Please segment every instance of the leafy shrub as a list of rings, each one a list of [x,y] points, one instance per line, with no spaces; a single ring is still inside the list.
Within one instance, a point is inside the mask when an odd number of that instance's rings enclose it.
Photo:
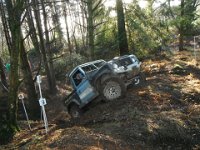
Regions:
[[[58,59],[54,62],[54,66],[55,74],[56,78],[64,78],[66,73],[69,71],[71,71],[74,67],[83,63],[87,61],[87,59],[79,54],[73,53],[72,54],[65,57],[65,56],[59,59]]]
[[[37,50],[34,48],[30,49],[28,52],[28,56],[29,58],[33,58],[38,57],[39,54],[39,50]]]
[[[148,57],[150,53],[148,52],[150,51],[143,49],[145,50],[138,50],[134,53],[132,54],[134,54],[139,58],[137,59],[142,59]]]

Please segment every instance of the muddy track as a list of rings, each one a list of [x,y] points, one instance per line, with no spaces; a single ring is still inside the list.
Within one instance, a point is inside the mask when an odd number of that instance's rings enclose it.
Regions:
[[[17,136],[13,143],[7,146],[13,147],[13,145],[18,145],[18,149],[59,149],[82,150],[101,150],[105,149],[110,150],[122,150],[145,149],[151,150],[162,149],[198,149],[200,146],[200,95],[200,71],[199,67],[191,61],[192,54],[187,53],[166,57],[161,57],[154,59],[145,60],[143,63],[143,70],[146,75],[146,82],[142,86],[129,88],[126,97],[106,103],[100,102],[96,102],[90,105],[80,120],[71,120],[67,114],[61,100],[67,94],[66,87],[61,84],[59,91],[61,92],[55,97],[49,97],[47,109],[47,114],[50,125],[51,123],[49,134],[46,136],[43,128],[41,124],[32,122],[35,127],[34,131],[27,135],[27,130],[24,130]],[[19,142],[22,137],[28,140],[23,143]],[[26,129],[26,126],[22,129]]]

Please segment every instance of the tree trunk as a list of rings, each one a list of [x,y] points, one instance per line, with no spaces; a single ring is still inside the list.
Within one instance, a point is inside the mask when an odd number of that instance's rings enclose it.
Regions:
[[[4,5],[2,0],[0,2],[0,8],[1,18],[3,26],[5,36],[7,44],[7,46],[10,54],[11,46],[11,39],[9,30],[8,23],[6,19],[5,10]]]
[[[78,19],[80,26],[81,24],[80,29],[82,40],[82,45],[84,46],[82,46],[85,50],[86,48],[87,43],[88,43],[86,38],[85,38],[87,34],[87,28],[85,26],[86,22],[87,24],[85,17],[86,19],[87,14],[86,15],[86,11],[87,13],[86,8],[83,0],[81,0],[80,4],[81,12],[82,16],[79,15],[78,17],[80,18]]]
[[[77,55],[79,53],[80,55],[80,50],[79,45],[76,38],[75,33],[75,28],[72,34],[73,39],[76,51]]]
[[[22,37],[21,24],[21,16],[23,12],[24,4],[22,1],[18,1],[6,0],[6,6],[8,14],[8,19],[9,27],[12,39],[12,43],[10,53],[10,62],[11,66],[9,78],[10,87],[9,87],[8,106],[9,110],[8,115],[8,120],[10,124],[11,125],[12,125],[14,130],[18,130],[17,119],[18,92],[19,82],[19,74],[18,76],[19,68],[19,53],[20,55],[22,45],[21,44]]]
[[[122,0],[116,0],[117,17],[118,31],[118,42],[120,51],[120,55],[124,55],[129,53],[128,49],[127,34],[126,36],[125,22],[123,9],[123,5]]]
[[[20,56],[22,65],[22,69],[25,81],[24,79],[24,81],[28,97],[29,104],[28,106],[30,114],[31,119],[36,120],[34,119],[39,119],[40,115],[40,107],[39,105],[37,96],[34,83],[31,70],[30,67],[26,53],[25,48],[23,44],[23,40],[21,44],[22,48],[21,46],[21,51]]]
[[[44,26],[45,31],[46,43],[45,45],[46,49],[49,66],[50,80],[51,80],[50,85],[50,90],[52,94],[55,94],[57,90],[56,88],[56,84],[54,71],[53,62],[52,53],[50,47],[50,42],[47,24],[47,16],[45,8],[43,1],[41,1],[42,10]]]
[[[39,54],[40,55],[41,55],[39,43],[36,30],[34,23],[32,14],[31,10],[31,6],[28,6],[28,0],[26,1],[27,9],[27,21],[29,28],[30,32],[31,30],[30,35],[31,39],[34,47],[35,49]]]
[[[72,53],[72,49],[71,42],[69,34],[69,27],[67,19],[67,10],[66,5],[68,5],[64,3],[63,8],[64,17],[65,21],[66,29],[67,39],[68,49],[70,53],[71,56]]]
[[[179,51],[183,51],[184,47],[184,40],[183,42],[184,35],[184,31],[183,33],[184,27],[184,21],[181,20],[179,30]],[[181,15],[180,15],[182,19],[184,17],[185,1],[183,0],[181,0]]]
[[[35,16],[35,18],[38,30],[39,37],[40,41],[41,51],[42,55],[45,68],[45,69],[47,76],[49,87],[51,93],[54,93],[55,92],[55,88],[57,88],[53,86],[52,81],[50,70],[47,59],[45,47],[45,44],[43,36],[43,31],[41,21],[39,10],[39,7],[37,5],[38,1],[37,0],[33,0],[33,8]]]
[[[87,0],[87,9],[88,13],[87,22],[87,29],[88,37],[89,53],[89,60],[95,59],[94,58],[95,54],[94,53],[94,31],[93,16],[93,6],[92,8],[93,1],[91,0]]]
[[[61,45],[62,43],[63,38],[63,34],[60,23],[58,9],[57,2],[53,1],[55,0],[50,0],[49,7],[50,5],[52,16],[52,23],[54,26],[54,30],[57,36],[56,36],[59,41],[58,44]],[[40,2],[44,4],[43,0]],[[55,42],[57,42],[56,40]]]
[[[184,43],[183,34],[181,30],[179,32],[179,51],[183,51],[184,49]]]
[[[26,0],[27,10],[27,22],[29,27],[30,33],[30,37],[34,47],[38,54],[40,58],[39,59],[40,61],[38,63],[38,68],[37,73],[33,76],[35,76],[34,79],[34,83],[36,79],[37,74],[38,75],[41,68],[41,58],[42,56],[40,46],[37,35],[37,32],[35,27],[34,20],[32,13],[31,6],[28,6],[29,2],[28,4],[29,0]]]
[[[2,85],[0,85],[1,86],[2,86],[4,90],[7,92],[8,92],[8,85],[5,73],[4,69],[5,71],[4,67],[5,68],[3,64],[3,61],[0,57],[0,71],[1,83]]]

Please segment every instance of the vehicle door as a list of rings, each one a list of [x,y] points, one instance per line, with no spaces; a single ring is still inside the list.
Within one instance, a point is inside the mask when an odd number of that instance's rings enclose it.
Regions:
[[[97,96],[97,93],[93,86],[92,86],[86,76],[86,75],[82,69],[78,68],[74,73],[72,76],[73,77],[74,85],[74,86],[81,101],[82,105],[84,105],[90,102],[93,98]]]

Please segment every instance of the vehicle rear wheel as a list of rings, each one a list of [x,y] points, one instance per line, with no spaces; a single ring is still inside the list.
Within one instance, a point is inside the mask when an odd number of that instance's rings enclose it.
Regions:
[[[69,109],[69,113],[72,118],[80,118],[82,114],[82,111],[77,104],[72,104]]]
[[[126,88],[124,83],[118,78],[114,77],[111,77],[107,79],[102,83],[101,94],[104,100],[110,101],[113,100],[117,99],[125,95],[126,92]]]

